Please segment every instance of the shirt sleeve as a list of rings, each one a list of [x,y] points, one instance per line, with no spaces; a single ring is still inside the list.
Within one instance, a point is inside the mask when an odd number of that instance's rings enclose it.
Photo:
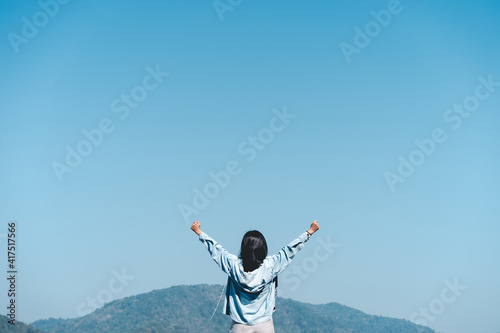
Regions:
[[[236,257],[235,255],[231,254],[219,243],[206,234],[207,233],[202,232],[199,237],[199,239],[203,244],[210,254],[212,258],[224,272],[228,274],[231,270],[231,263]]]
[[[276,254],[272,256],[272,263],[273,267],[272,272],[272,278],[273,278],[283,271],[290,264],[292,260],[299,251],[304,247],[306,242],[308,241],[310,236],[305,232],[302,234],[280,250]]]

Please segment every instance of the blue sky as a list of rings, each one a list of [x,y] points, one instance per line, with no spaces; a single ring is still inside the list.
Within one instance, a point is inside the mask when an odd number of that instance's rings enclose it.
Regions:
[[[499,4],[494,1],[359,1],[355,2],[243,1],[219,16],[210,0],[193,4],[170,1],[73,1],[46,8],[54,14],[44,16],[39,2],[1,3],[0,26],[3,36],[0,49],[2,106],[0,122],[1,142],[0,236],[5,236],[8,221],[16,220],[18,225],[18,317],[27,322],[50,317],[77,317],[81,308],[89,309],[87,298],[120,298],[180,284],[225,283],[224,275],[213,263],[179,210],[181,204],[193,206],[194,188],[201,190],[211,181],[210,172],[220,172],[232,160],[242,169],[205,207],[186,219],[201,222],[202,229],[236,254],[242,235],[249,229],[262,230],[273,253],[318,221],[321,229],[298,256],[278,289],[282,296],[313,303],[338,302],[373,314],[424,321],[420,309],[430,309],[433,319],[425,319],[430,327],[444,333],[495,333],[500,331],[499,241],[499,128],[500,82]],[[79,146],[86,154],[71,172],[56,175],[54,162],[66,165],[67,146],[76,151]],[[365,33],[371,42],[346,58],[341,43],[356,47],[356,27]],[[414,140],[427,142],[436,128],[447,138],[437,143],[428,155],[420,151]],[[269,139],[270,122],[283,110],[295,116]],[[237,147],[251,148],[249,136],[266,141],[250,163]],[[89,146],[82,131],[97,129],[104,120],[109,130]],[[323,241],[340,244],[325,258],[316,256]],[[404,177],[399,174],[400,158],[419,164]],[[370,12],[388,11],[392,18],[382,26]],[[455,278],[464,289],[456,295],[446,291]],[[114,273],[124,271],[131,278],[120,285]],[[452,107],[465,103],[473,110],[458,114]],[[404,179],[389,186],[387,172]],[[304,267],[311,272],[303,279],[295,272]],[[36,33],[23,26],[39,22]],[[126,106],[127,94],[138,98]]]

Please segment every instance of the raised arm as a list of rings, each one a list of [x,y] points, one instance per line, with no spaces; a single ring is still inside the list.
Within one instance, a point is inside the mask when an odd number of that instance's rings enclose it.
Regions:
[[[192,224],[191,229],[199,236],[199,240],[202,242],[209,252],[212,258],[225,273],[229,274],[231,265],[230,262],[238,257],[231,254],[219,243],[213,239],[205,233],[201,231],[200,222],[196,221]]]
[[[273,267],[272,274],[272,278],[273,278],[283,271],[290,264],[292,260],[299,251],[304,247],[306,242],[309,240],[310,236],[316,232],[320,228],[316,219],[311,225],[309,229],[284,247],[274,255],[272,257]]]

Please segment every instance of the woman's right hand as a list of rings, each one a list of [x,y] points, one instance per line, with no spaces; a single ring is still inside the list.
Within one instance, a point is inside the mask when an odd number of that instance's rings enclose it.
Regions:
[[[191,231],[192,229],[198,236],[201,235],[202,231],[201,230],[200,223],[198,221],[194,221],[191,227]]]
[[[317,220],[315,220],[311,225],[308,231],[311,235],[319,229],[319,226]]]

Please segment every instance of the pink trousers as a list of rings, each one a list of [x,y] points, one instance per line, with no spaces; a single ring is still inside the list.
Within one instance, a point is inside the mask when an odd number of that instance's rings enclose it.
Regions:
[[[237,323],[233,321],[230,329],[230,333],[275,333],[272,317],[269,321],[262,323],[254,325],[246,325]]]

